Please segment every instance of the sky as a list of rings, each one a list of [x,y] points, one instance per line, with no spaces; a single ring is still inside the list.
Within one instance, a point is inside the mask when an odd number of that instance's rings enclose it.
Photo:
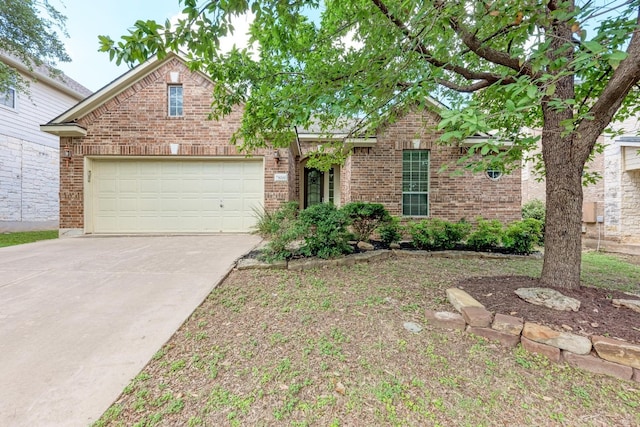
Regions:
[[[104,52],[98,52],[99,46],[98,35],[108,35],[117,42],[138,19],[147,20],[152,19],[163,24],[166,19],[176,18],[182,10],[178,0],[113,0],[97,2],[82,0],[50,0],[52,4],[62,13],[67,16],[67,31],[70,38],[62,38],[72,62],[68,63],[58,63],[57,67],[67,75],[92,91],[97,91],[127,71],[128,67],[124,64],[118,67],[109,60],[109,54]],[[242,26],[235,25],[238,30],[235,39],[245,39]]]

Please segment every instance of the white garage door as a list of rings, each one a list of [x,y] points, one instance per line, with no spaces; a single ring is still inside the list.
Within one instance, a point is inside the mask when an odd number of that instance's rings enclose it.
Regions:
[[[145,233],[164,232],[168,233],[209,232],[248,232],[255,223],[255,210],[262,206],[264,195],[263,166],[261,160],[230,159],[203,160],[173,159],[159,160],[153,159],[119,160],[93,159],[90,164],[91,205],[88,213],[87,232],[102,233]]]

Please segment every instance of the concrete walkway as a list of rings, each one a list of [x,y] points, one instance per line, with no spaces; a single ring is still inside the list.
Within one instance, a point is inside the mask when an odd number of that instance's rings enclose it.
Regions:
[[[229,271],[235,260],[258,244],[260,238],[250,235],[213,235],[207,236],[109,237],[85,237],[46,241],[0,249],[0,426],[85,426],[97,419],[119,395],[123,389]]]

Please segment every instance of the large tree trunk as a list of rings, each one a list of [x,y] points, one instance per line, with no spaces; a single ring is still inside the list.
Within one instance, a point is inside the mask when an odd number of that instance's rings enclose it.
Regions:
[[[580,284],[581,250],[581,230],[583,191],[581,182],[584,163],[580,164],[574,159],[566,161],[572,145],[571,136],[563,138],[556,132],[543,136],[543,155],[545,159],[546,177],[546,208],[545,251],[541,282],[546,286],[550,286],[566,288],[577,288]]]

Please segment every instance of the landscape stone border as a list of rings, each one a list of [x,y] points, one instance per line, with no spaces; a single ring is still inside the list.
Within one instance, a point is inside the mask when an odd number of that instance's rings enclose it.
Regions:
[[[546,356],[550,361],[557,363],[565,362],[569,365],[592,373],[603,374],[640,383],[640,345],[601,336],[587,337],[567,332],[559,332],[543,325],[525,321],[521,318],[499,313],[492,314],[483,305],[461,289],[451,288],[446,291],[449,301],[459,313],[426,310],[426,319],[431,325],[443,329],[464,331],[511,348],[520,343],[526,351]],[[489,259],[520,259],[541,256],[537,254],[527,256],[465,251],[428,251],[391,249],[393,250],[376,250],[353,254],[334,259],[305,258],[269,263],[252,258],[240,258],[235,265],[238,270],[257,269],[285,269],[299,271],[330,267],[349,266],[359,263],[378,261],[391,258],[410,257],[434,257],[464,259],[474,258]]]
[[[640,346],[623,340],[597,336],[588,337],[567,332],[554,330],[546,326],[530,322],[525,322],[523,318],[498,313],[494,315],[488,311],[476,300],[464,291],[457,288],[451,288],[446,291],[448,300],[460,313],[426,311],[426,316],[429,323],[440,328],[461,330],[463,321],[465,331],[492,341],[496,341],[506,347],[514,347],[519,343],[529,352],[543,355],[555,363],[565,362],[569,365],[592,373],[609,375],[625,380],[640,382]]]

